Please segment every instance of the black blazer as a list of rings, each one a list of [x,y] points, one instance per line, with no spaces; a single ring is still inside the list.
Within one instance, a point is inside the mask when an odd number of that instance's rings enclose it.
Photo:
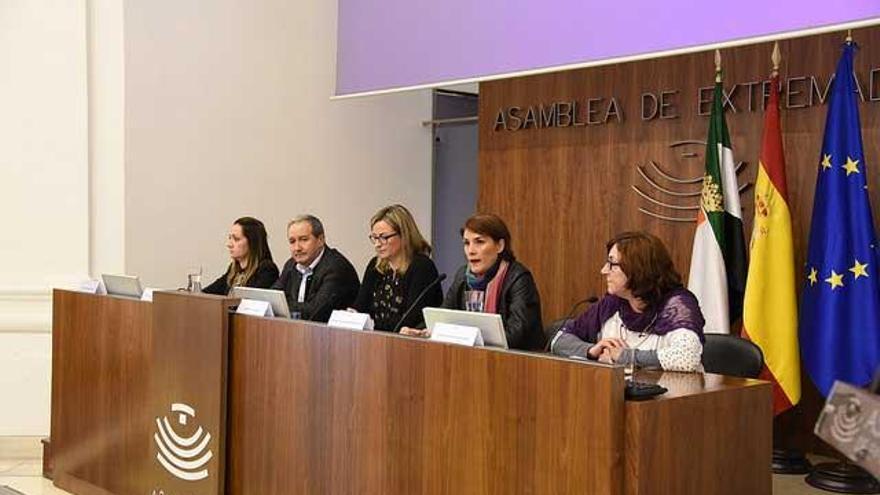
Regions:
[[[315,267],[311,276],[307,279],[305,293],[305,302],[299,304],[298,297],[302,275],[296,268],[296,262],[291,258],[285,263],[280,276],[271,288],[284,291],[287,297],[289,309],[293,312],[300,312],[302,319],[314,321],[327,322],[333,309],[344,309],[352,305],[357,296],[360,284],[356,271],[347,258],[335,249],[325,246],[321,259]]]
[[[399,314],[401,317],[422,291],[438,278],[438,271],[433,261],[425,255],[416,254],[407,270],[400,279],[404,289],[405,296],[399,306]],[[376,269],[377,258],[373,257],[368,264],[364,273],[363,279],[357,299],[352,307],[360,312],[368,313],[376,320],[373,304],[373,295],[374,289],[381,275]],[[408,316],[399,324],[397,329],[406,326],[415,328],[424,327],[424,319],[422,313],[423,307],[436,307],[442,303],[443,296],[440,284],[436,284],[410,312]],[[391,322],[384,322],[376,321],[376,330],[393,331],[397,321]]]
[[[245,282],[244,287],[261,288],[268,288],[277,280],[279,272],[276,264],[271,260],[263,260],[260,264],[255,272],[250,279]],[[210,294],[223,295],[227,295],[230,290],[227,281],[228,270],[224,274],[207,287],[203,288],[202,292]]]
[[[501,315],[508,344],[510,348],[529,350],[543,350],[545,342],[542,322],[540,298],[534,279],[528,269],[518,261],[512,261],[509,267],[502,287],[498,304],[498,313]],[[465,272],[467,266],[462,266],[456,273],[455,277],[447,292],[443,305],[447,309],[465,309],[465,292],[467,288]]]

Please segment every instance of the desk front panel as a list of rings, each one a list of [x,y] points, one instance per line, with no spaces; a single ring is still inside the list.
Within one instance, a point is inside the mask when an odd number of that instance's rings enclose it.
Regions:
[[[540,356],[442,344],[375,332],[351,332],[303,322],[234,316],[231,339],[227,484],[229,494],[405,494],[620,493],[623,485],[623,425],[622,370]]]
[[[636,378],[645,381],[654,381],[668,388],[669,392],[653,400],[626,403],[625,443],[626,447],[625,494],[658,494],[769,495],[772,490],[771,466],[772,448],[772,387],[768,382],[709,374],[662,372],[639,372]]]
[[[144,469],[147,465],[151,435],[150,423],[145,418],[150,381],[150,366],[152,343],[152,303],[130,299],[55,290],[53,297],[53,326],[51,444],[54,464],[54,481],[57,486],[77,494],[127,494],[144,493],[147,486]]]

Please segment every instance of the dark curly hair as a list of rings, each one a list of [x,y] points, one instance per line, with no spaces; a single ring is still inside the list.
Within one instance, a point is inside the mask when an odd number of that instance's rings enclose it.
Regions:
[[[627,287],[632,293],[650,306],[654,305],[661,300],[666,293],[673,289],[682,287],[681,276],[676,270],[668,252],[662,241],[654,235],[641,231],[620,233],[606,243],[606,250],[610,251],[615,244],[620,255],[620,268],[628,278]]]

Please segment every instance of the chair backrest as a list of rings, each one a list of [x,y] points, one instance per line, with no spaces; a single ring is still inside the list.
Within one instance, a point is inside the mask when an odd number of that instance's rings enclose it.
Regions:
[[[562,318],[564,319],[559,319],[552,322],[544,328],[545,344],[544,352],[549,352],[552,341],[558,332],[569,319]]]
[[[703,366],[706,372],[748,378],[758,378],[764,365],[764,358],[761,349],[751,341],[730,335],[706,334],[702,357]]]

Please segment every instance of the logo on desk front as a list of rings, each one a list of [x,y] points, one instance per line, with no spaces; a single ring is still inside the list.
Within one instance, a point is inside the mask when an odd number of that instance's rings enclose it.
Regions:
[[[156,418],[157,431],[154,435],[154,439],[158,447],[157,460],[169,473],[181,479],[191,481],[198,481],[208,477],[207,464],[214,455],[209,448],[211,435],[200,426],[187,437],[177,433],[167,417]],[[172,415],[181,431],[192,431],[195,426],[195,411],[191,406],[181,403],[173,403],[171,407]]]

